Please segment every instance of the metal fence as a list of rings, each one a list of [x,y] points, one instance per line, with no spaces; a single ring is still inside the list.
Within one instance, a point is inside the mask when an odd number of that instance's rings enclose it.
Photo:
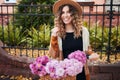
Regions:
[[[36,57],[42,55],[48,55],[47,52],[49,45],[50,35],[50,31],[52,27],[53,29],[53,19],[54,17],[52,13],[52,6],[50,5],[0,5],[0,30],[0,34],[1,46],[9,52],[10,54],[15,55]],[[112,4],[97,5],[89,4],[90,5],[81,4],[83,9],[83,15],[82,17],[83,21],[83,25],[87,27],[90,33],[90,43],[93,48],[93,50],[101,54],[101,58],[102,58],[102,54],[107,54],[107,60],[110,61],[110,55],[113,54],[115,55],[115,59],[117,58],[116,54],[120,52],[120,5],[118,4],[114,4],[110,3]],[[112,8],[115,7],[115,10]]]

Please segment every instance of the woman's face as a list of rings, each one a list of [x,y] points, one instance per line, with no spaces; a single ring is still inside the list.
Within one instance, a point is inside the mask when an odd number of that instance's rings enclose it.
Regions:
[[[71,24],[72,19],[70,11],[69,12],[69,7],[68,6],[64,6],[62,10],[61,18],[63,22],[67,25],[67,24]]]

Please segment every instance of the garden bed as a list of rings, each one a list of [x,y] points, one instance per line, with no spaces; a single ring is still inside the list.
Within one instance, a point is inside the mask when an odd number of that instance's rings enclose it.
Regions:
[[[24,49],[15,48],[13,49],[9,48],[5,48],[5,49],[10,55],[17,56],[24,56],[36,58],[36,57],[45,55],[49,56],[48,51],[49,50],[44,50],[30,49],[26,49],[28,50]],[[100,56],[99,63],[106,63],[104,64],[109,63],[107,64],[113,63],[111,64],[116,63],[120,61],[120,53],[117,53],[116,58],[115,60],[115,54],[111,54],[110,57],[110,62],[105,61],[107,60],[107,56],[104,52],[101,56],[101,54],[99,51],[98,53]]]

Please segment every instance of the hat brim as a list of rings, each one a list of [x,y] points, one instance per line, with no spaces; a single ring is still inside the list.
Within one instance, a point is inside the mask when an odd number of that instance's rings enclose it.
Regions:
[[[59,0],[55,2],[53,6],[53,14],[55,15],[58,11],[59,7],[66,4],[69,4],[76,8],[78,11],[79,15],[82,15],[82,8],[79,3],[76,2],[72,0]]]

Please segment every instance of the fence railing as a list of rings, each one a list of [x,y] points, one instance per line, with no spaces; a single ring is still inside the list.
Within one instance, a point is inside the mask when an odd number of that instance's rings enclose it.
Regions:
[[[7,50],[10,54],[23,56],[23,55],[27,56],[36,57],[42,55],[48,55],[47,52],[49,46],[51,27],[52,29],[54,25],[53,23],[53,19],[54,17],[52,13],[52,6],[50,5],[0,5],[0,34],[1,46]],[[102,55],[107,53],[108,57],[108,61],[109,59],[110,54],[115,54],[115,59],[117,58],[116,56],[120,51],[120,5],[116,4],[112,4],[112,6],[109,4],[105,4],[103,5],[82,5],[83,11],[83,17],[82,15],[83,24],[86,28],[87,27],[90,33],[90,43],[93,48],[93,50],[101,54],[101,59],[102,57]]]

